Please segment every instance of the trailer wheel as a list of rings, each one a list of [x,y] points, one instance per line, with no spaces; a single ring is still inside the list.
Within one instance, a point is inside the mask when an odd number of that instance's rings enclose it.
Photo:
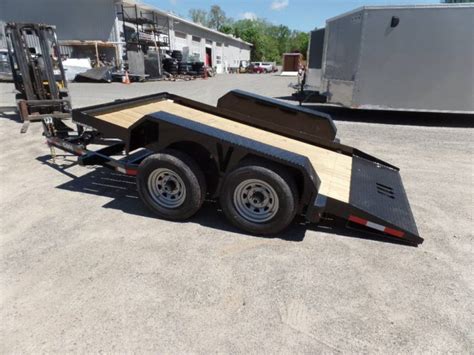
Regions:
[[[195,214],[201,206],[204,200],[206,193],[206,183],[204,175],[201,169],[193,159],[187,155],[179,151],[168,149],[160,153],[154,154],[146,158],[139,166],[137,177],[137,184],[139,195],[142,200],[154,213],[163,218],[173,220],[183,220]]]
[[[295,216],[298,203],[297,190],[294,178],[283,168],[275,164],[260,163],[242,166],[231,172],[225,179],[220,196],[220,203],[226,217],[236,226],[252,234],[267,235],[275,234],[283,230],[291,223]]]

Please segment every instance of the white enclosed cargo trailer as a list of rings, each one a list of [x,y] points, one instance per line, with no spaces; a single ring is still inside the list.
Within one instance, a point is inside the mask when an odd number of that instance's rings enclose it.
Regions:
[[[317,92],[320,101],[352,108],[367,109],[468,113],[474,113],[474,4],[452,4],[448,5],[364,7],[327,20],[325,29],[311,32],[308,67],[303,89],[307,92]]]

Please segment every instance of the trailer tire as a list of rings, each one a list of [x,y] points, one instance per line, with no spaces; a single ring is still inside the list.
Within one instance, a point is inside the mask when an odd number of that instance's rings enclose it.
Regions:
[[[298,191],[293,177],[285,168],[271,162],[260,162],[241,165],[227,175],[224,181],[220,196],[220,204],[223,211],[229,221],[236,226],[252,234],[263,235],[274,235],[286,228],[294,220],[298,204]],[[258,197],[252,200],[254,196]]]
[[[152,155],[143,160],[139,167],[137,177],[137,187],[140,198],[145,204],[149,208],[157,215],[162,218],[177,221],[186,219],[192,216],[199,210],[203,203],[206,195],[206,182],[205,177],[201,169],[195,161],[188,155],[179,151],[171,149],[167,149],[163,151]]]

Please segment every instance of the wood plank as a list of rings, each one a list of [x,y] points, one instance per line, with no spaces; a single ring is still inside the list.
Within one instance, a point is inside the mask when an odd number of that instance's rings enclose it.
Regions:
[[[138,118],[134,120],[132,117],[130,117],[128,113],[119,111],[119,112],[110,113],[98,116],[96,117],[107,122],[112,123],[124,128],[127,128],[132,124],[140,118]],[[143,115],[140,116],[141,119]]]
[[[181,105],[169,100],[165,100],[101,115],[96,117],[123,127],[127,128],[147,114],[162,111],[172,114],[219,129],[243,136],[254,140],[308,157],[321,180],[320,193],[332,198],[348,203],[349,199],[352,162],[351,157],[318,147],[244,124]]]

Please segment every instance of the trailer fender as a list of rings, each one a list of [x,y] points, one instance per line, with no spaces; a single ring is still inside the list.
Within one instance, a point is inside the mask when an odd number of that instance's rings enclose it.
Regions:
[[[301,193],[303,205],[310,205],[316,197],[321,182],[316,172],[306,156],[272,146],[235,134],[182,118],[164,111],[160,111],[148,115],[132,129],[130,145],[134,147],[142,146],[153,151],[157,152],[169,147],[186,147],[190,148],[199,146],[210,154],[210,158],[218,168],[219,182],[215,189],[215,196],[219,191],[220,183],[225,174],[235,168],[242,160],[251,156],[271,161],[298,171],[304,182]],[[134,135],[139,139],[139,143],[133,140]],[[194,142],[191,146],[187,142]],[[135,131],[140,133],[135,135]]]

